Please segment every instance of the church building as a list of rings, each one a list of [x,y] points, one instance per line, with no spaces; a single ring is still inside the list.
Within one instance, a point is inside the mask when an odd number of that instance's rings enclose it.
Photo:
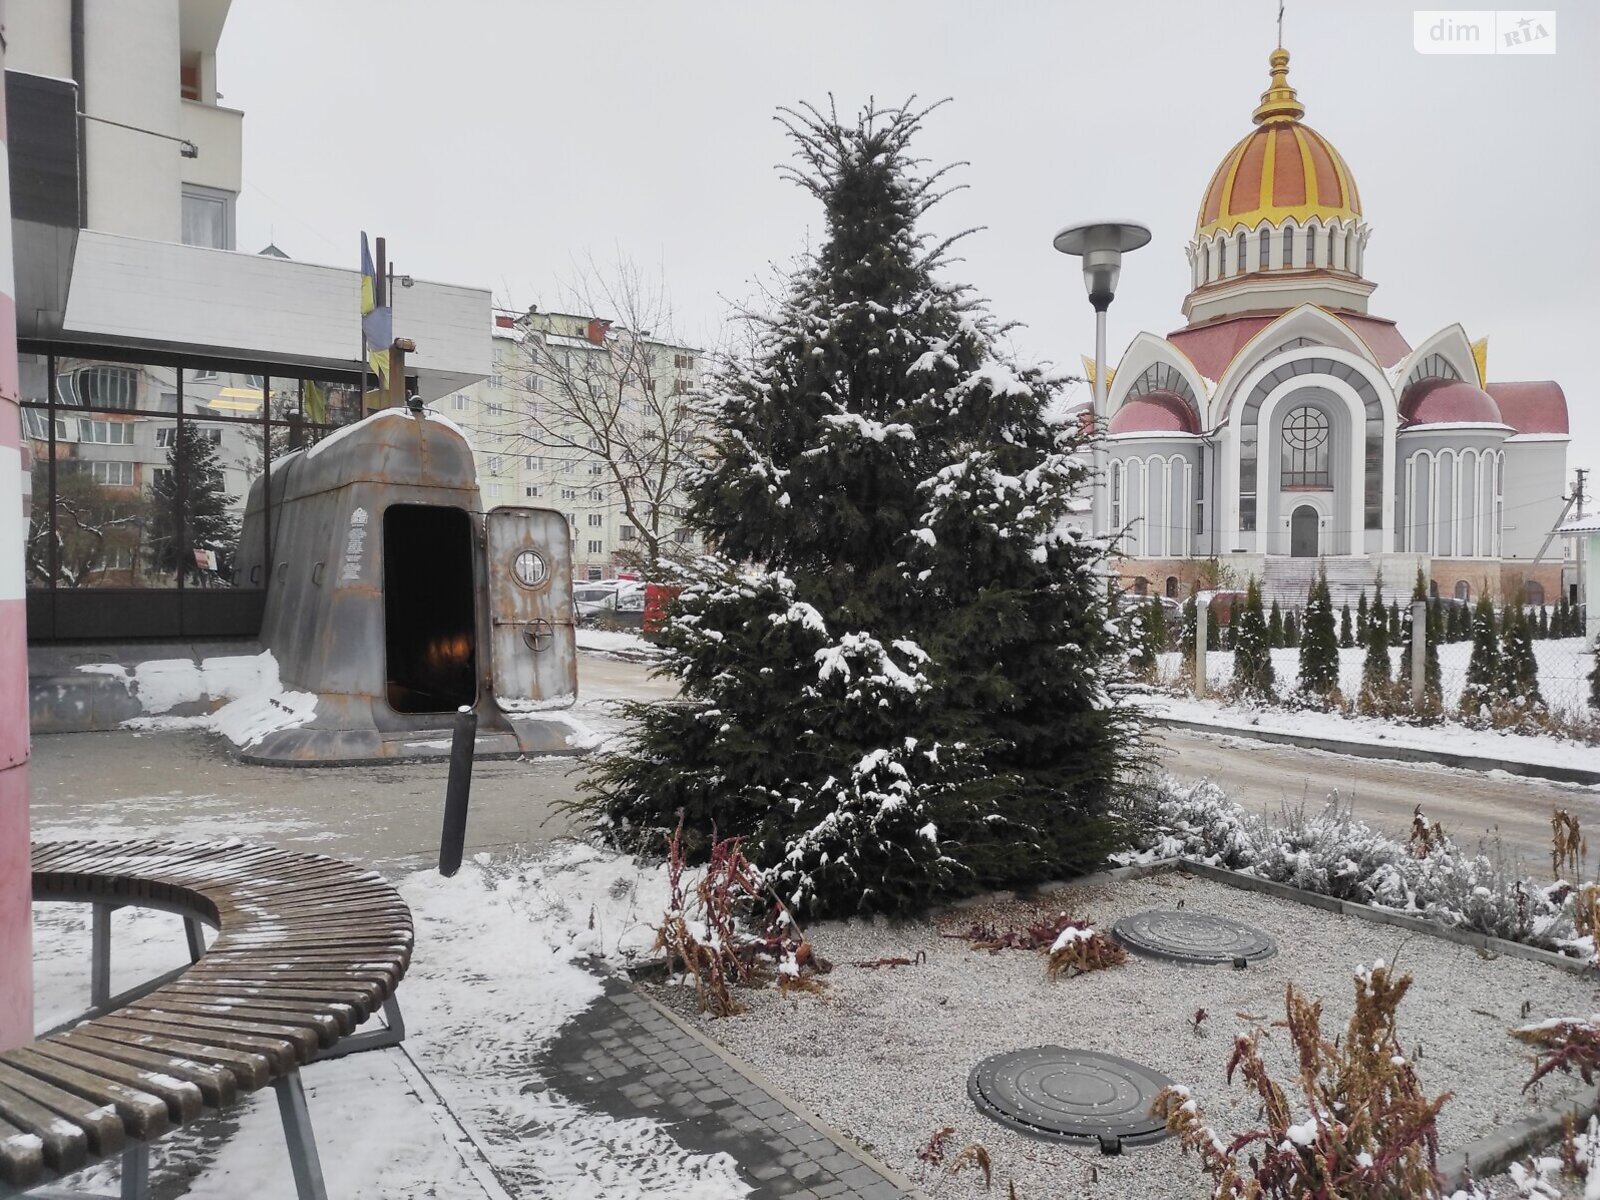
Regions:
[[[1375,284],[1366,274],[1369,228],[1354,174],[1336,148],[1303,121],[1305,109],[1289,82],[1289,53],[1280,47],[1270,55],[1270,85],[1253,113],[1254,129],[1227,152],[1205,187],[1188,250],[1192,288],[1182,306],[1188,324],[1164,337],[1140,332],[1117,364],[1107,394],[1105,505],[1112,530],[1122,530],[1120,571],[1132,589],[1181,597],[1216,559],[1239,581],[1260,577],[1267,598],[1299,604],[1321,559],[1337,592],[1370,588],[1380,568],[1389,594],[1409,594],[1419,565],[1439,595],[1554,604],[1563,585],[1563,538],[1548,539],[1563,514],[1568,422],[1566,399],[1557,382],[1487,382],[1485,346],[1453,323],[1414,343],[1390,320],[1368,311]]]

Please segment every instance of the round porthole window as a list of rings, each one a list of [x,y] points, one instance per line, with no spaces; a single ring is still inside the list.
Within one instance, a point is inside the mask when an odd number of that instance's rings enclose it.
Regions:
[[[525,587],[534,588],[544,584],[548,578],[548,569],[545,559],[534,550],[522,550],[513,561],[513,573],[517,581]]]

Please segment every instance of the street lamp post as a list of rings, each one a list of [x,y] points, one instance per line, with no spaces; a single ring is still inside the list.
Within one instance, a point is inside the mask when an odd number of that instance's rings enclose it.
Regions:
[[[1106,400],[1106,314],[1114,296],[1120,273],[1122,255],[1144,246],[1151,240],[1148,227],[1135,222],[1118,220],[1092,220],[1068,226],[1055,235],[1053,243],[1057,251],[1082,258],[1084,279],[1090,302],[1096,312],[1096,327],[1093,398],[1092,404],[1094,417],[1092,517],[1095,533],[1109,533],[1109,519],[1104,500],[1105,482],[1103,441]]]

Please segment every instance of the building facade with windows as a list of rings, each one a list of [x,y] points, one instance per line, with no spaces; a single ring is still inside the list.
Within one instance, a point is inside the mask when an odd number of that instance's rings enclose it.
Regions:
[[[1441,594],[1554,603],[1563,578],[1564,539],[1548,537],[1563,515],[1568,421],[1565,394],[1555,381],[1489,383],[1486,344],[1453,323],[1414,343],[1368,306],[1374,288],[1365,254],[1371,233],[1352,171],[1332,145],[1302,120],[1305,110],[1288,79],[1289,52],[1279,48],[1270,57],[1270,84],[1254,113],[1254,128],[1227,153],[1204,189],[1188,254],[1192,289],[1182,306],[1188,324],[1164,337],[1142,332],[1130,343],[1107,387],[1107,516],[1121,536],[1124,574],[1136,589],[1184,595],[1212,558],[1263,580],[1267,596],[1300,603],[1318,559],[1343,589],[1370,588],[1380,569],[1390,590],[1409,590],[1419,566]]]
[[[273,571],[242,577],[234,568],[246,494],[275,460],[364,415],[357,230],[351,230],[348,268],[293,261],[275,247],[257,255],[235,247],[235,205],[242,186],[242,113],[219,105],[216,54],[230,0],[8,0],[5,80],[21,402],[28,514],[24,548],[28,633],[31,641],[256,636]],[[395,334],[418,344],[407,364],[409,389],[430,401],[490,374],[489,293],[482,289],[415,281],[392,296]]]
[[[645,526],[651,525],[674,555],[699,551],[700,543],[679,521],[677,474],[696,452],[697,425],[685,408],[700,379],[700,351],[633,333],[590,315],[532,311],[496,314],[493,327],[494,367],[488,378],[443,398],[434,408],[464,428],[473,446],[486,507],[500,504],[548,507],[564,513],[572,532],[575,581],[605,580],[636,569],[645,552]]]

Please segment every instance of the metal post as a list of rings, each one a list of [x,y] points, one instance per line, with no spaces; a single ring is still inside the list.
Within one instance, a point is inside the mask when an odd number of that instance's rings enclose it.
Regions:
[[[148,1141],[130,1140],[124,1143],[121,1158],[120,1200],[149,1200],[150,1147]]]
[[[475,742],[477,715],[470,706],[462,706],[458,711],[452,739],[449,771],[439,858],[439,872],[446,877],[453,876],[459,869],[462,860]]]
[[[97,903],[92,906],[91,984],[91,1005],[97,1008],[106,1004],[111,995],[110,984],[111,964],[110,953],[110,918],[114,907],[106,904]]]
[[[1202,698],[1206,695],[1207,654],[1208,656],[1207,635],[1209,598],[1202,594],[1197,594],[1195,598],[1196,635],[1195,644],[1194,693],[1197,698]]]
[[[198,962],[204,954],[206,949],[204,934],[200,921],[196,918],[185,917],[185,930],[191,962]]]
[[[272,1082],[277,1096],[298,1200],[328,1200],[299,1071],[295,1071]]]
[[[1427,643],[1428,634],[1427,623],[1428,603],[1423,600],[1413,601],[1411,608],[1411,701],[1414,709],[1420,709],[1424,701]]]
[[[1097,305],[1093,397],[1093,450],[1094,484],[1091,500],[1091,507],[1095,532],[1110,535],[1108,495],[1108,481],[1105,476],[1106,456],[1104,440],[1106,399],[1107,311],[1105,306]]]

